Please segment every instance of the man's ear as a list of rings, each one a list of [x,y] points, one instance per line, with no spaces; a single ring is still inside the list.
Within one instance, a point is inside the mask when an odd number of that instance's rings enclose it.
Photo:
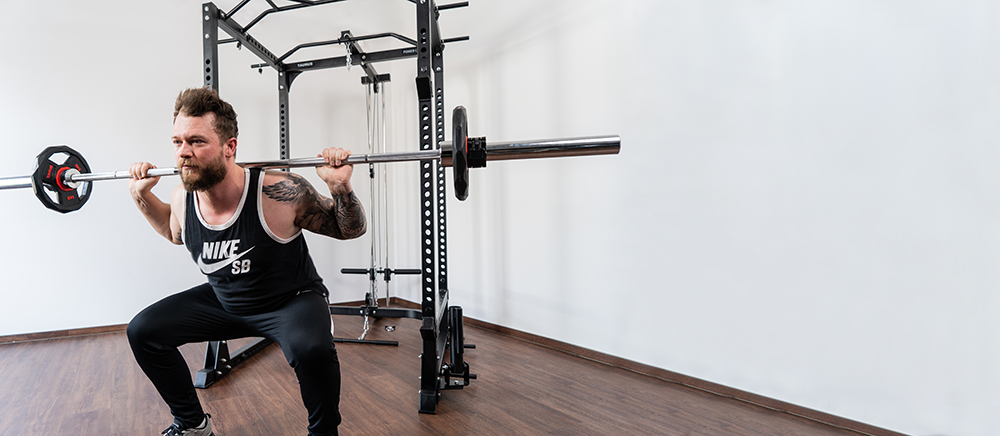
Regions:
[[[231,138],[224,144],[225,152],[225,156],[228,158],[234,157],[236,153],[237,143],[237,138]]]

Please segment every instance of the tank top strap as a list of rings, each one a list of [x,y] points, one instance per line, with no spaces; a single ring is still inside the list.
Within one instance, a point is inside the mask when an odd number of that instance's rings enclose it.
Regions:
[[[247,192],[247,197],[242,214],[249,214],[248,217],[253,217],[257,215],[257,211],[261,209],[260,198],[262,183],[261,185],[261,180],[263,177],[263,169],[259,168],[249,168],[249,177],[246,188]]]

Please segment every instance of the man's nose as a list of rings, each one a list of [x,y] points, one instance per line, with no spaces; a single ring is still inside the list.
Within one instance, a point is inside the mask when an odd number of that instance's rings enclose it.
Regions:
[[[192,148],[189,143],[185,142],[178,148],[177,152],[178,156],[184,157],[188,157],[193,156],[192,149]]]

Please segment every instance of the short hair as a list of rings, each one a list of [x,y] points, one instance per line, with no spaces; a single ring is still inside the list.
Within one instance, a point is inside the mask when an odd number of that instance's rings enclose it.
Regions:
[[[179,94],[175,102],[174,119],[180,114],[191,117],[199,117],[209,113],[215,113],[215,119],[213,125],[214,131],[218,134],[220,141],[225,142],[238,136],[237,114],[231,105],[220,98],[217,92],[211,88],[191,88],[183,91]]]

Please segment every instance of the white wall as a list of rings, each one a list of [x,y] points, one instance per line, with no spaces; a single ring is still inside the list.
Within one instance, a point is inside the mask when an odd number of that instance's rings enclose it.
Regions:
[[[452,300],[473,317],[906,433],[925,435],[986,435],[998,427],[1000,346],[998,278],[1000,204],[994,198],[1000,152],[994,144],[1000,111],[997,81],[1000,5],[983,1],[727,1],[695,2],[478,0],[469,8],[441,12],[444,36],[472,36],[446,49],[446,104],[469,107],[471,133],[498,140],[620,134],[624,142],[620,156],[490,163],[487,170],[474,170],[469,201],[449,200],[449,263]],[[43,15],[20,3],[0,17],[0,34],[9,60],[0,66],[0,129],[4,134],[0,175],[27,175],[31,160],[45,145],[67,143],[84,152],[94,170],[120,169],[139,158],[172,166],[168,142],[171,101],[181,88],[201,85],[198,2],[144,2],[139,9],[123,9],[120,2],[64,2]],[[130,203],[124,182],[102,182],[85,209],[63,217],[40,207],[27,190],[2,192],[0,269],[0,335],[123,323],[148,303],[201,280],[182,248],[171,246],[152,233]],[[310,155],[323,146],[364,144],[364,94],[355,70],[304,74],[292,88],[293,155]],[[389,29],[412,35],[412,5],[403,0],[329,5],[330,11],[277,17],[253,33],[276,53],[302,42],[335,37],[339,29],[365,35]],[[222,93],[241,113],[240,159],[275,158],[275,74],[249,71],[253,56],[227,45],[222,51]],[[419,261],[416,172],[412,164],[392,168],[394,267],[411,267]],[[309,238],[335,300],[358,300],[367,287],[363,279],[339,276],[339,268],[366,265],[368,240],[336,242]],[[389,112],[392,149],[414,149],[413,61],[378,66],[393,74]],[[412,279],[397,276],[394,295],[416,301],[420,294]],[[362,198],[368,197],[362,168],[353,180]],[[334,48],[315,57],[343,54]]]

